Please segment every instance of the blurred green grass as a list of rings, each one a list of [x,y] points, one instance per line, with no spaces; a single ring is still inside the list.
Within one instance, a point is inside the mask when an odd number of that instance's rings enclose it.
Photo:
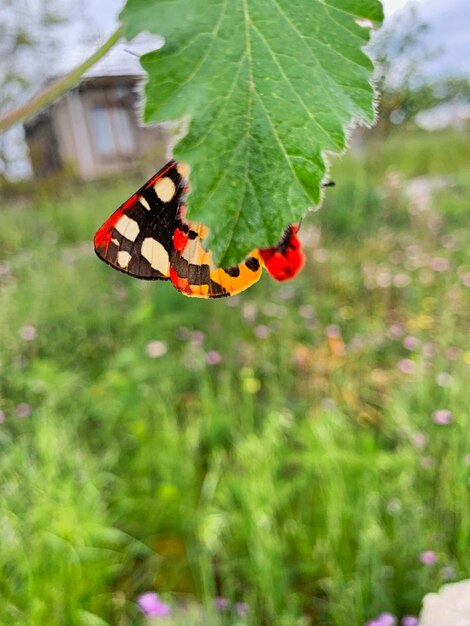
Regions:
[[[92,233],[142,181],[124,180],[29,194],[2,207],[0,279],[1,407],[4,420],[0,425],[0,519],[3,540],[0,545],[0,623],[15,626],[127,626],[145,623],[135,602],[140,593],[153,589],[179,608],[172,624],[238,624],[294,626],[357,626],[383,610],[400,616],[418,612],[422,596],[447,581],[470,576],[470,446],[469,375],[470,235],[466,229],[470,184],[467,174],[470,149],[461,132],[432,133],[396,131],[385,143],[372,142],[334,162],[331,175],[337,186],[327,190],[323,209],[305,217],[302,229],[309,264],[292,284],[278,285],[267,277],[240,297],[210,302],[186,299],[168,285],[133,281],[99,262],[92,252]],[[247,617],[215,614],[211,604],[216,595],[251,606]],[[406,196],[410,179],[420,176],[429,190],[438,176],[442,183],[425,199]],[[454,418],[450,425],[435,424],[432,415],[437,409],[448,409]],[[424,549],[436,552],[437,564],[426,567],[419,560]],[[196,601],[205,609],[191,613]]]

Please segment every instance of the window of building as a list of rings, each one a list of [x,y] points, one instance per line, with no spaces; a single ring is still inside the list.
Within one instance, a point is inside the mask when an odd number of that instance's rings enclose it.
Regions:
[[[135,146],[131,123],[128,111],[121,107],[114,107],[96,106],[91,109],[91,125],[93,141],[97,151],[101,157],[106,159],[118,157],[129,157],[133,155]]]

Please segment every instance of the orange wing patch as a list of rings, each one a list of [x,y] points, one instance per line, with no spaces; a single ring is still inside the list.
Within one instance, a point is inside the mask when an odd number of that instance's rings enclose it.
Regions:
[[[187,296],[205,298],[212,298],[225,297],[237,294],[249,287],[259,280],[262,272],[262,259],[256,250],[241,263],[231,268],[217,268],[212,259],[212,253],[203,247],[203,243],[209,231],[205,225],[193,222],[183,223],[174,232],[174,250],[170,272],[170,278],[174,286]]]

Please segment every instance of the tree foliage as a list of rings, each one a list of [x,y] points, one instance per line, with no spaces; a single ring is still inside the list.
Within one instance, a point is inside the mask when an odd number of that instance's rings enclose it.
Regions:
[[[470,101],[470,82],[467,77],[458,74],[441,76],[435,74],[430,70],[430,65],[442,51],[432,46],[428,37],[429,27],[420,17],[415,9],[411,8],[393,19],[380,30],[374,40],[371,49],[378,68],[377,77],[377,86],[380,94],[378,122],[373,132],[384,137],[395,124],[411,122],[418,113],[452,101]]]
[[[74,20],[74,30],[78,30],[78,23],[83,13],[83,8],[78,9],[73,0],[0,0],[0,112],[8,111],[21,104],[30,96],[44,86],[45,82],[53,77],[54,71],[61,72],[60,63],[64,48],[64,35],[70,22]],[[22,129],[18,126],[5,135],[0,136],[0,173],[8,173],[12,162],[26,158],[24,142],[22,140]]]

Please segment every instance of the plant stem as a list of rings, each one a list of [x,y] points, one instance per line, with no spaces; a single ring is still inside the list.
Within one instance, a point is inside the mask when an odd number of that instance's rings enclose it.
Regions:
[[[50,104],[78,83],[83,74],[99,60],[115,45],[122,35],[122,29],[120,26],[97,51],[85,61],[70,72],[50,85],[23,104],[5,113],[0,115],[0,132],[4,132],[12,126],[31,117]]]

